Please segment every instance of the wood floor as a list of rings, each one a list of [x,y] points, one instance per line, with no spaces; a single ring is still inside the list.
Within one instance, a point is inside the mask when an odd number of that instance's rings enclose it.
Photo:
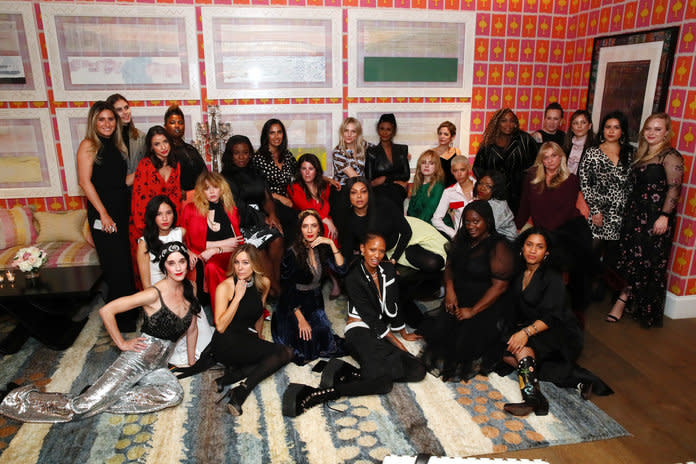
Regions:
[[[639,464],[678,463],[696,460],[696,319],[673,320],[665,318],[664,328],[644,330],[634,321],[626,318],[615,324],[604,323],[604,317],[609,307],[608,299],[605,303],[593,305],[587,312],[585,349],[579,363],[597,374],[613,388],[616,394],[605,397],[592,397],[594,402],[623,426],[633,436],[574,445],[559,446],[497,455],[491,457],[542,459],[554,464],[573,463],[622,463]]]

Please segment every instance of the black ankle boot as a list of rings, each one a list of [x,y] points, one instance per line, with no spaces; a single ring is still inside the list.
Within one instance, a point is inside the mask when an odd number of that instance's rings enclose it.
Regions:
[[[242,409],[242,405],[249,393],[246,386],[243,382],[234,388],[233,388],[227,393],[226,397],[229,398],[227,406],[228,410],[232,416],[241,416],[243,412]]]
[[[291,383],[288,387],[283,396],[282,411],[284,416],[294,417],[299,416],[307,410],[316,405],[336,399],[340,396],[334,388],[314,388],[307,385]]]
[[[329,388],[339,384],[341,384],[360,379],[360,370],[352,365],[336,358],[332,358],[323,369],[319,388]]]
[[[549,407],[548,401],[541,392],[537,378],[535,358],[528,356],[519,361],[518,366],[518,375],[520,383],[523,402],[519,403],[508,403],[504,405],[504,410],[509,413],[516,416],[525,416],[533,412],[539,416],[547,415]]]

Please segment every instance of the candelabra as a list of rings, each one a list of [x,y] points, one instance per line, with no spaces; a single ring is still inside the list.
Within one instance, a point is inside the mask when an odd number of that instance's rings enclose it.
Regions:
[[[218,105],[208,105],[208,123],[197,123],[196,128],[196,138],[194,144],[200,153],[205,154],[209,154],[211,161],[211,168],[213,172],[221,172],[221,157],[227,140],[231,135],[231,124],[228,122],[220,122],[220,109]]]

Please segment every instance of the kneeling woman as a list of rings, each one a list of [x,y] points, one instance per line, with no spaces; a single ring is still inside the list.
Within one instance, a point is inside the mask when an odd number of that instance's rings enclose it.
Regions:
[[[100,315],[109,334],[122,353],[98,380],[77,396],[60,393],[45,393],[39,391],[31,384],[9,392],[0,405],[0,414],[25,422],[59,423],[92,416],[102,412],[121,414],[149,413],[179,404],[183,397],[183,390],[176,378],[167,368],[167,361],[174,349],[176,340],[186,332],[188,345],[188,362],[193,364],[197,333],[196,316],[201,308],[194,294],[193,286],[186,278],[189,260],[188,251],[180,241],[165,244],[160,253],[160,270],[166,274],[166,278],[147,289],[133,295],[122,297],[109,303],[100,309]],[[125,341],[116,324],[115,315],[142,306],[145,311],[141,336]]]
[[[316,388],[300,384],[290,384],[283,397],[283,415],[295,417],[313,406],[344,396],[357,396],[375,394],[385,394],[391,391],[394,382],[417,382],[423,379],[426,371],[420,361],[409,353],[401,342],[393,333],[398,331],[404,340],[417,340],[420,336],[407,333],[405,324],[398,311],[398,294],[394,265],[383,261],[386,251],[385,241],[381,236],[368,233],[360,248],[362,259],[354,265],[345,280],[349,302],[347,321],[345,331],[347,352],[361,364],[359,369],[335,358],[330,361],[323,371],[320,387]]]
[[[239,246],[232,259],[232,275],[218,285],[215,297],[217,310],[215,316],[216,332],[213,337],[211,344],[213,360],[226,366],[226,375],[217,381],[220,387],[225,387],[242,378],[247,377],[238,386],[227,391],[223,398],[228,398],[228,409],[233,416],[242,415],[242,404],[256,385],[292,360],[293,352],[291,348],[266,341],[261,338],[264,304],[270,288],[270,281],[262,271],[263,267],[257,249],[248,243]],[[201,363],[206,364],[205,353],[201,357]]]
[[[317,211],[311,209],[300,212],[298,220],[300,231],[293,245],[286,252],[281,268],[283,288],[271,325],[273,338],[276,343],[291,346],[294,350],[294,362],[301,365],[318,357],[343,356],[343,341],[332,332],[330,324],[325,312],[321,286],[327,267],[340,275],[345,272],[344,258],[332,240],[324,235],[321,218]]]
[[[600,379],[575,364],[583,347],[583,338],[577,320],[566,304],[566,292],[561,274],[550,268],[547,263],[551,243],[549,233],[537,227],[526,230],[519,240],[524,261],[523,271],[512,282],[512,292],[516,309],[514,316],[513,333],[507,340],[507,351],[503,358],[505,362],[517,368],[523,402],[506,404],[503,409],[514,415],[526,415],[533,412],[537,415],[547,415],[549,406],[539,387],[538,379],[550,381],[562,387],[578,387],[583,398],[587,399],[591,393],[606,395],[612,392]]]

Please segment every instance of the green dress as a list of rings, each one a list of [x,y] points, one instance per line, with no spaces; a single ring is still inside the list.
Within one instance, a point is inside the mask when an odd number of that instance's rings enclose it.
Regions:
[[[433,187],[429,195],[428,192],[429,184],[422,184],[417,191],[411,196],[407,212],[407,216],[415,217],[429,223],[437,207],[445,187],[442,183],[438,182]]]

